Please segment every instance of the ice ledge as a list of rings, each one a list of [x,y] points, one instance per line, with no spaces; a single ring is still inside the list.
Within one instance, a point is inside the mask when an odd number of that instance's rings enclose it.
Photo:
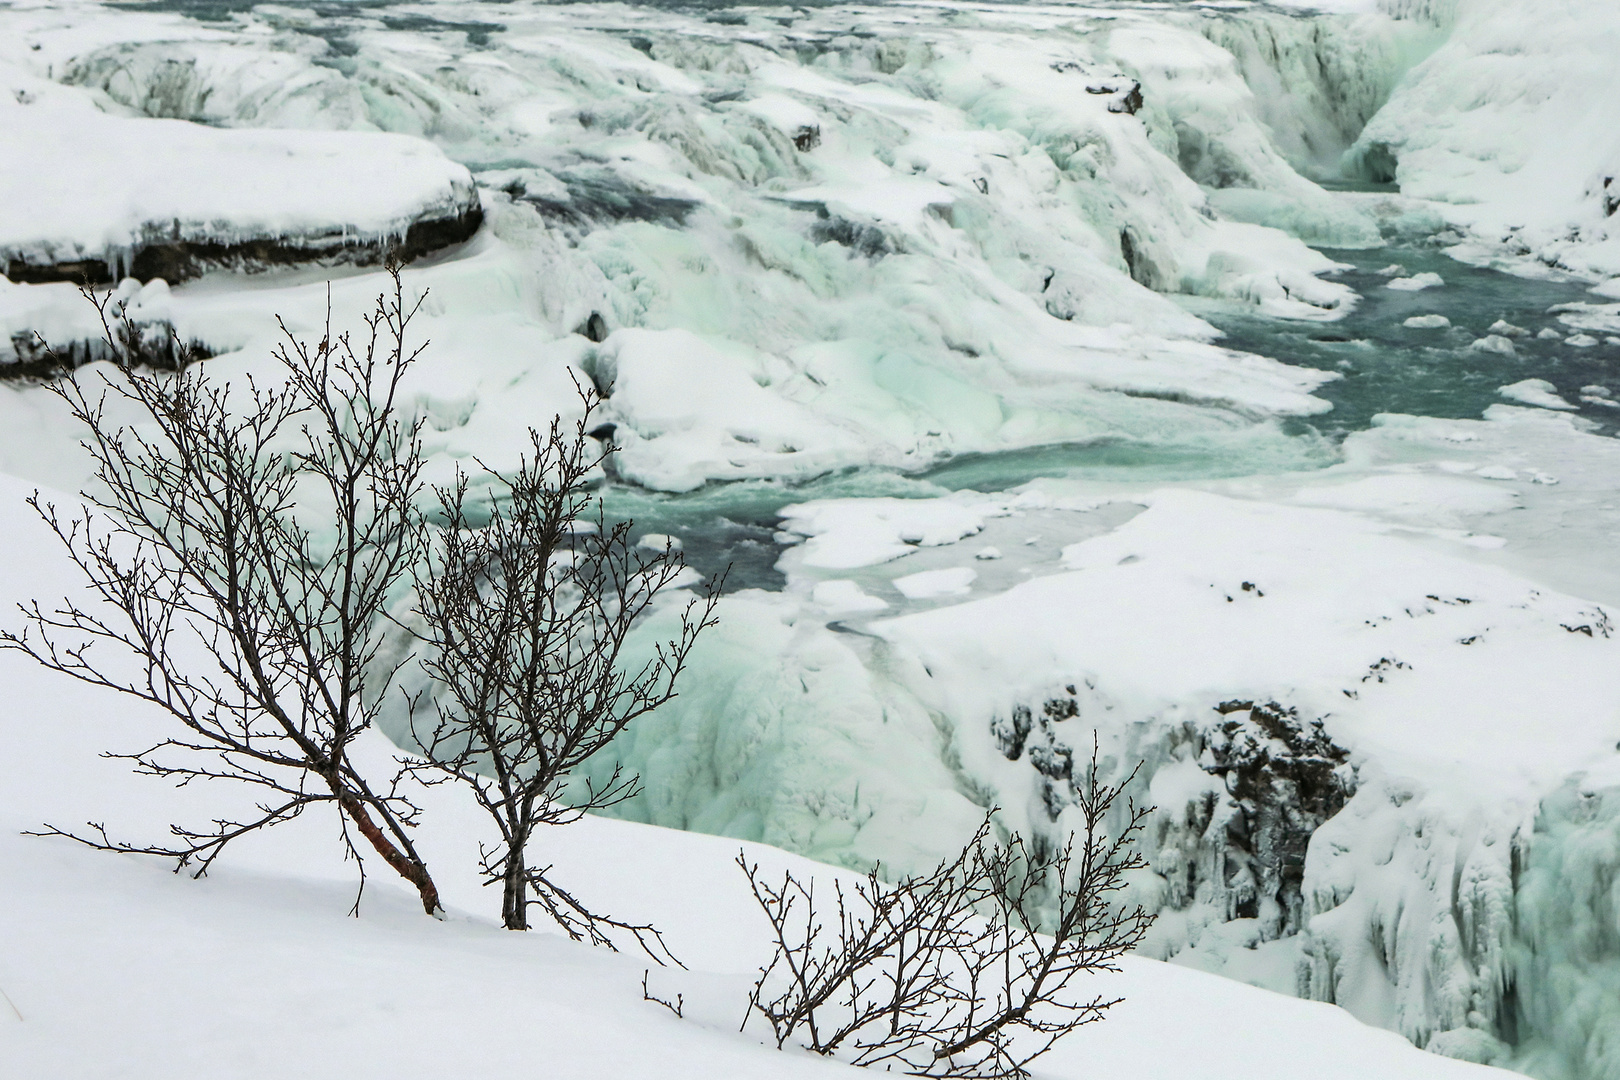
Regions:
[[[30,261],[26,254],[6,251],[5,276],[15,283],[84,282],[103,284],[128,275],[144,282],[157,278],[176,283],[196,277],[211,269],[256,270],[278,265],[311,262],[331,264],[376,265],[391,257],[405,261],[470,239],[482,224],[483,214],[475,195],[467,204],[444,216],[424,216],[405,225],[402,230],[362,236],[342,229],[288,236],[210,237],[205,229],[179,229],[180,238],[139,242],[126,251],[64,261]]]
[[[107,281],[129,276],[182,281],[212,268],[253,269],[292,262],[376,263],[391,255],[408,259],[470,238],[483,220],[479,195],[469,172],[424,140],[384,133],[216,129],[183,121],[115,117],[96,111],[72,96],[45,93],[0,96],[0,215],[0,265],[12,282]]]

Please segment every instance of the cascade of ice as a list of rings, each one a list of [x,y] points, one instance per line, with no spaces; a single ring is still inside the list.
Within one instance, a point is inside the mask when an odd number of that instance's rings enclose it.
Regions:
[[[1341,158],[1409,70],[1438,47],[1443,35],[1428,26],[1364,17],[1303,16],[1264,10],[1241,14],[1209,14],[1198,21],[1203,34],[1235,57],[1238,69],[1255,94],[1255,108],[1272,135],[1278,149],[1297,170],[1316,177],[1337,177]]]
[[[1613,775],[1577,777],[1541,802],[1532,827],[1523,831],[1515,853],[1516,888],[1511,916],[1516,931],[1508,970],[1513,1006],[1501,1019],[1505,1036],[1519,1040],[1518,1064],[1538,1076],[1562,1080],[1606,1080],[1620,1074],[1620,786]]]

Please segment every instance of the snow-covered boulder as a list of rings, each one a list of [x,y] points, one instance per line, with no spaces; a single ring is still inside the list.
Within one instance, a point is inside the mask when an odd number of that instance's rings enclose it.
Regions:
[[[383,133],[219,129],[182,120],[113,116],[96,109],[87,94],[0,70],[0,191],[0,270],[14,282],[79,281],[106,282],[126,276],[180,282],[213,267],[250,269],[303,261],[377,263],[390,254],[406,259],[470,238],[482,220],[481,202],[469,172],[425,140]]]

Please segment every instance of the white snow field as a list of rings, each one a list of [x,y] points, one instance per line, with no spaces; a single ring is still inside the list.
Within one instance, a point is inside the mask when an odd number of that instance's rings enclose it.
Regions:
[[[436,483],[470,460],[512,468],[532,426],[577,413],[576,381],[597,384],[618,453],[606,490],[688,543],[740,523],[756,531],[776,571],[727,595],[683,693],[590,766],[639,770],[644,795],[555,839],[558,864],[591,890],[666,924],[694,971],[653,983],[688,999],[684,1024],[639,998],[640,962],[494,930],[464,871],[441,871],[453,917],[431,924],[376,874],[360,921],[346,920],[350,868],[314,864],[291,837],[249,850],[207,882],[13,833],[46,817],[163,827],[177,798],[93,757],[149,721],[4,661],[6,756],[31,768],[0,786],[4,922],[37,930],[0,950],[0,984],[26,1019],[0,1018],[0,1075],[312,1075],[455,1074],[494,1021],[540,1039],[497,1043],[488,1067],[573,1075],[770,1076],[838,1069],[734,1034],[758,949],[729,859],[740,841],[769,862],[918,870],[958,847],[992,804],[1009,824],[1060,841],[1095,737],[1101,770],[1156,807],[1135,896],[1161,913],[1149,946],[1118,981],[1129,1003],[1042,1066],[1041,1076],[1483,1076],[1467,1059],[1554,1080],[1620,1080],[1620,451],[1620,5],[1611,0],[1337,0],[1315,4],[909,2],[801,7],[436,2],[303,7],[32,0],[0,6],[0,324],[0,363],[33,372],[42,337],[88,359],[100,325],[61,271],[100,261],[137,320],[203,346],[220,378],[270,380],[276,315],[303,337],[357,327],[381,279],[361,266],[395,243],[432,251],[405,271],[429,346],[407,387]],[[18,504],[29,486],[78,490],[87,466],[59,403],[25,379],[0,379],[0,601],[67,586]],[[1468,414],[1384,405],[1331,435],[1335,406],[1364,384],[1357,320],[1370,311],[1410,338],[1411,382],[1464,357]],[[1479,266],[1568,291],[1533,321],[1469,298]],[[425,838],[437,866],[466,866],[476,825],[448,806]],[[1221,343],[1237,323],[1272,327],[1263,356]],[[1346,358],[1306,366],[1316,342]]]

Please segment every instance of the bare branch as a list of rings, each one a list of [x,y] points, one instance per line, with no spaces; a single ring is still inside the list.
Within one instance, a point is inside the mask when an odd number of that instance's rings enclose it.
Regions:
[[[177,342],[178,370],[171,375],[140,367],[142,332],[110,294],[84,293],[96,307],[117,371],[50,384],[87,432],[84,443],[97,468],[84,515],[65,517],[36,494],[29,502],[81,571],[91,601],[23,605],[23,629],[0,631],[0,647],[19,650],[52,670],[155,706],[177,723],[176,734],[125,758],[137,771],[185,786],[195,780],[225,780],[275,794],[244,820],[220,819],[204,830],[172,825],[173,844],[114,842],[99,825],[86,835],[47,829],[102,849],[163,855],[202,874],[235,839],[297,816],[314,803],[332,803],[339,811],[346,854],[360,861],[360,839],[417,889],[427,912],[439,910],[438,892],[409,835],[418,811],[393,780],[379,796],[348,758],[353,740],[370,727],[393,671],[377,672],[376,661],[385,638],[384,605],[423,553],[425,523],[417,505],[422,464],[418,429],[395,412],[400,380],[421,349],[408,347],[408,326],[422,301],[407,302],[398,267],[390,267],[391,292],[378,297],[363,345],[326,329],[318,344],[303,342],[285,326],[276,358],[285,372],[284,387],[220,383]],[[309,527],[307,490],[324,491],[328,517]],[[136,411],[140,427],[112,420],[108,402]]]
[[[719,581],[702,597],[689,598],[672,634],[638,665],[626,662],[629,637],[686,569],[677,549],[647,551],[630,543],[630,522],[608,523],[598,505],[592,521],[590,482],[612,450],[597,450],[588,434],[597,397],[581,387],[582,415],[571,423],[555,417],[546,432],[530,430],[531,452],[509,476],[483,466],[480,486],[495,493],[489,506],[475,508],[468,475],[437,491],[442,532],[416,587],[421,668],[438,690],[434,701],[408,700],[413,737],[424,754],[422,769],[464,781],[500,830],[502,849],[484,859],[486,882],[502,882],[504,925],[526,930],[530,905],[539,907],[575,939],[610,945],[613,930],[629,934],[659,963],[671,958],[655,930],[594,914],[530,863],[530,846],[540,826],[563,824],[635,796],[640,781],[616,770],[605,783],[577,783],[564,799],[564,786],[579,767],[636,719],[670,701],[700,632],[713,624]]]

